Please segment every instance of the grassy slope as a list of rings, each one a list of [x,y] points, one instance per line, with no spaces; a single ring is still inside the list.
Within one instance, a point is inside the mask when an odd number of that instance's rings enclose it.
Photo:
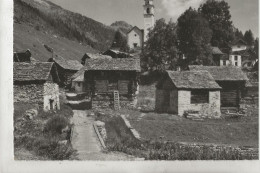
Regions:
[[[15,23],[14,26],[14,51],[23,51],[29,49],[30,49],[32,53],[32,57],[40,61],[46,61],[53,55],[45,49],[44,44],[54,49],[54,53],[64,57],[66,59],[73,59],[80,60],[86,51],[87,52],[98,52],[88,46],[84,46],[75,41],[72,41],[62,37],[58,37],[56,38],[55,39],[54,34],[44,33],[46,32],[41,30],[39,31],[37,30],[32,27],[22,23],[22,24]]]
[[[30,49],[33,57],[37,60],[42,61],[47,61],[51,57],[51,53],[44,48],[44,44],[49,46],[49,47],[53,48],[55,53],[60,55],[67,59],[75,59],[79,60],[85,52],[98,52],[89,46],[80,44],[79,42],[74,39],[74,41],[70,40],[63,36],[59,35],[63,35],[57,31],[54,26],[50,25],[50,23],[40,16],[38,14],[35,9],[23,3],[19,0],[15,0],[14,3],[14,51],[22,51]],[[26,13],[23,12],[26,11]]]

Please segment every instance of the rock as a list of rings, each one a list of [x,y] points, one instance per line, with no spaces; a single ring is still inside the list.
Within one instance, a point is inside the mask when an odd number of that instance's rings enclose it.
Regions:
[[[105,123],[101,121],[97,121],[95,122],[96,126],[101,127],[105,126]]]
[[[65,133],[69,131],[70,130],[68,126],[66,126],[63,130],[62,128],[62,133]]]
[[[67,145],[68,141],[66,140],[61,140],[63,141],[59,141],[58,144],[61,145]]]

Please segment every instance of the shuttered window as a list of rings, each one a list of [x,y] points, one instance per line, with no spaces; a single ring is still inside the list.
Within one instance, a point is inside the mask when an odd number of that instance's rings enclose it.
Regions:
[[[191,91],[191,104],[196,104],[205,103],[209,103],[209,91],[201,90],[195,90]]]

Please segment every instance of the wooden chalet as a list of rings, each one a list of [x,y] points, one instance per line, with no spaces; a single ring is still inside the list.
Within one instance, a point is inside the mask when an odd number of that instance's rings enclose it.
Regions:
[[[220,93],[221,87],[216,83],[214,79],[209,72],[205,71],[167,71],[163,78],[157,83],[156,88],[156,98],[155,109],[157,112],[178,114],[178,115],[183,116],[186,111],[193,111],[197,112],[201,115],[205,116],[209,116],[220,117]]]
[[[14,91],[14,102],[25,102],[37,104],[45,111],[51,110],[60,109],[59,93],[59,89],[58,82],[59,84],[59,79],[56,67],[54,63],[46,62],[28,63],[22,62],[22,63],[18,62],[13,64],[13,69]]]
[[[78,61],[76,60],[67,60],[60,56],[57,56],[57,54],[54,58],[50,58],[49,61],[50,62],[54,62],[57,67],[58,74],[60,79],[60,86],[69,87],[70,87],[71,83],[71,77],[79,70],[84,66]]]
[[[140,70],[140,59],[134,58],[118,58],[114,59],[110,58],[101,58],[99,59],[88,59],[85,63],[85,67],[78,72],[78,76],[74,75],[75,79],[79,78],[80,81],[74,81],[76,86],[76,83],[81,82],[82,86],[81,87],[83,92],[87,93],[92,99],[92,108],[97,106],[102,107],[116,106],[114,107],[129,107],[133,106],[136,100],[136,96],[138,93],[138,83]],[[82,73],[84,70],[84,82],[82,83]]]
[[[241,94],[245,88],[246,82],[248,79],[246,75],[241,69],[241,68],[233,66],[189,66],[190,71],[198,71],[205,70],[209,72],[217,83],[218,83],[221,88],[222,86],[221,95],[221,106],[224,107],[234,107],[239,108],[240,104]]]
[[[135,58],[127,59],[123,58],[119,59],[90,59],[86,62],[85,67],[85,73],[84,77],[86,86],[85,85],[85,90],[89,91],[93,94],[99,94],[112,92],[116,90],[121,94],[130,95],[135,93],[138,80],[138,76],[140,71],[140,60]]]

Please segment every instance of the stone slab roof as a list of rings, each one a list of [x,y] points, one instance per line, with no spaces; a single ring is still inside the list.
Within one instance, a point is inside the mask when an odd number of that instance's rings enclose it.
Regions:
[[[54,64],[55,63],[49,62],[41,62],[31,63],[19,62],[15,62],[13,65],[13,80],[16,81],[44,81],[48,80],[49,77]]]
[[[105,59],[103,58],[111,59],[112,57],[111,56],[99,54],[85,53],[85,56],[84,54],[83,59],[88,59],[86,58],[93,59]]]
[[[241,69],[241,68],[233,66],[206,66],[192,65],[188,68],[192,71],[198,71],[205,70],[209,72],[216,81],[247,81],[248,79],[246,75]]]
[[[71,77],[72,81],[83,82],[84,81],[84,77],[85,69],[83,66],[80,70]]]
[[[224,53],[217,47],[211,47],[212,53],[214,55],[223,55]]]
[[[140,59],[138,58],[116,58],[114,59],[90,59],[86,60],[85,65],[85,70],[90,70],[94,71],[96,70],[113,71],[135,71],[140,72],[141,70],[140,63]]]
[[[220,90],[221,88],[215,81],[213,77],[211,76],[209,72],[205,71],[167,71],[168,75],[175,86],[179,89],[218,89]]]
[[[80,70],[83,66],[79,61],[75,60],[67,60],[60,56],[57,56],[56,54],[55,58],[52,58],[48,61],[52,61],[55,62],[60,66],[65,69],[70,70]]]

